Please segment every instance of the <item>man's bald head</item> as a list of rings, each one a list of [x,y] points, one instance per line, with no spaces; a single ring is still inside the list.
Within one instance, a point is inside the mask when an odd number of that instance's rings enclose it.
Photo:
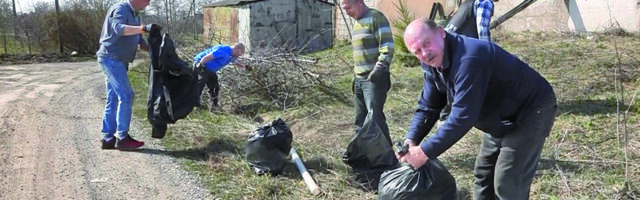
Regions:
[[[407,27],[404,34],[404,41],[408,50],[424,63],[434,67],[441,67],[442,63],[444,48],[444,39],[446,35],[443,29],[432,20],[425,18],[419,18],[410,23]]]

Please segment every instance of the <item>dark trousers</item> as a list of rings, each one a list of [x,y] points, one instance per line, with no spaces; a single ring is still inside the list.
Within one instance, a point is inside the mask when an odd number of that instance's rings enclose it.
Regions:
[[[219,105],[219,99],[218,97],[220,89],[218,81],[218,77],[216,72],[211,72],[204,70],[203,71],[199,73],[198,78],[199,96],[197,97],[201,97],[202,93],[203,90],[205,85],[207,86],[210,99],[211,103],[212,103],[212,107],[218,107]],[[202,105],[202,103],[199,104]]]
[[[383,110],[387,97],[387,93],[390,88],[390,76],[389,72],[383,72],[376,72],[381,74],[377,76],[375,80],[370,81],[365,77],[356,76],[354,79],[352,88],[354,96],[355,114],[355,131],[356,133],[362,129],[363,124],[371,120],[377,124],[389,141],[391,146],[391,141],[388,128]]]
[[[542,149],[546,138],[551,131],[555,118],[557,107],[555,95],[550,95],[543,105],[537,108],[530,114],[520,121],[518,127],[513,131],[506,134],[500,138],[494,137],[487,133],[484,133],[480,151],[477,155],[474,172],[475,177],[474,190],[474,200],[494,199],[521,200],[529,199],[530,186],[534,177]]]

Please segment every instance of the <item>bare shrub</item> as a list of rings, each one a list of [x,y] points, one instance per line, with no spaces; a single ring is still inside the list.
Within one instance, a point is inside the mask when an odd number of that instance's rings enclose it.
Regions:
[[[251,58],[240,58],[241,62],[245,63],[252,67],[251,71],[247,72],[233,68],[228,68],[220,73],[220,81],[223,94],[223,103],[229,103],[235,107],[256,101],[265,102],[270,106],[276,106],[285,110],[290,107],[299,105],[307,92],[322,81],[322,77],[316,67],[316,60],[293,53],[283,49],[274,48],[270,49],[257,50],[253,52]]]

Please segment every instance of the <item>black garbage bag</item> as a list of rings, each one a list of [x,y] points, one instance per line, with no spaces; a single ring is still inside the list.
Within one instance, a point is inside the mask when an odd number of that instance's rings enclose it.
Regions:
[[[281,173],[288,162],[287,158],[291,148],[292,138],[292,133],[286,124],[282,119],[278,118],[270,123],[259,128],[250,134],[247,138],[246,156],[249,164],[258,174],[268,173],[272,175],[276,175]]]
[[[378,200],[451,200],[455,199],[457,190],[454,178],[440,161],[434,158],[430,158],[424,165],[417,169],[413,169],[411,166],[405,163],[400,167],[396,169],[384,172],[381,177],[378,190]],[[406,151],[399,150],[399,154],[403,155]]]
[[[394,169],[398,167],[398,162],[392,149],[390,137],[384,134],[378,125],[373,119],[364,124],[362,128],[355,134],[348,145],[346,150],[342,155],[342,161],[351,167],[354,176],[355,182],[365,190],[373,191],[377,190],[380,176],[384,171]]]
[[[163,138],[166,132],[167,127],[167,123],[175,123],[176,121],[185,117],[191,112],[198,101],[199,96],[197,84],[197,80],[188,64],[179,58],[175,52],[175,47],[171,37],[167,34],[162,35],[160,28],[151,28],[148,39],[151,64],[149,71],[149,82],[147,118],[152,126],[152,138]]]

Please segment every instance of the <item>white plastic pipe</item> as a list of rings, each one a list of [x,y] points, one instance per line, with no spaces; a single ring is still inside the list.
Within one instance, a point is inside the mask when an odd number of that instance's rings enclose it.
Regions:
[[[292,147],[290,151],[291,159],[295,162],[296,166],[301,174],[306,185],[311,192],[312,194],[317,195],[321,193],[321,191],[307,170],[302,161],[298,155],[295,149],[295,148]]]

